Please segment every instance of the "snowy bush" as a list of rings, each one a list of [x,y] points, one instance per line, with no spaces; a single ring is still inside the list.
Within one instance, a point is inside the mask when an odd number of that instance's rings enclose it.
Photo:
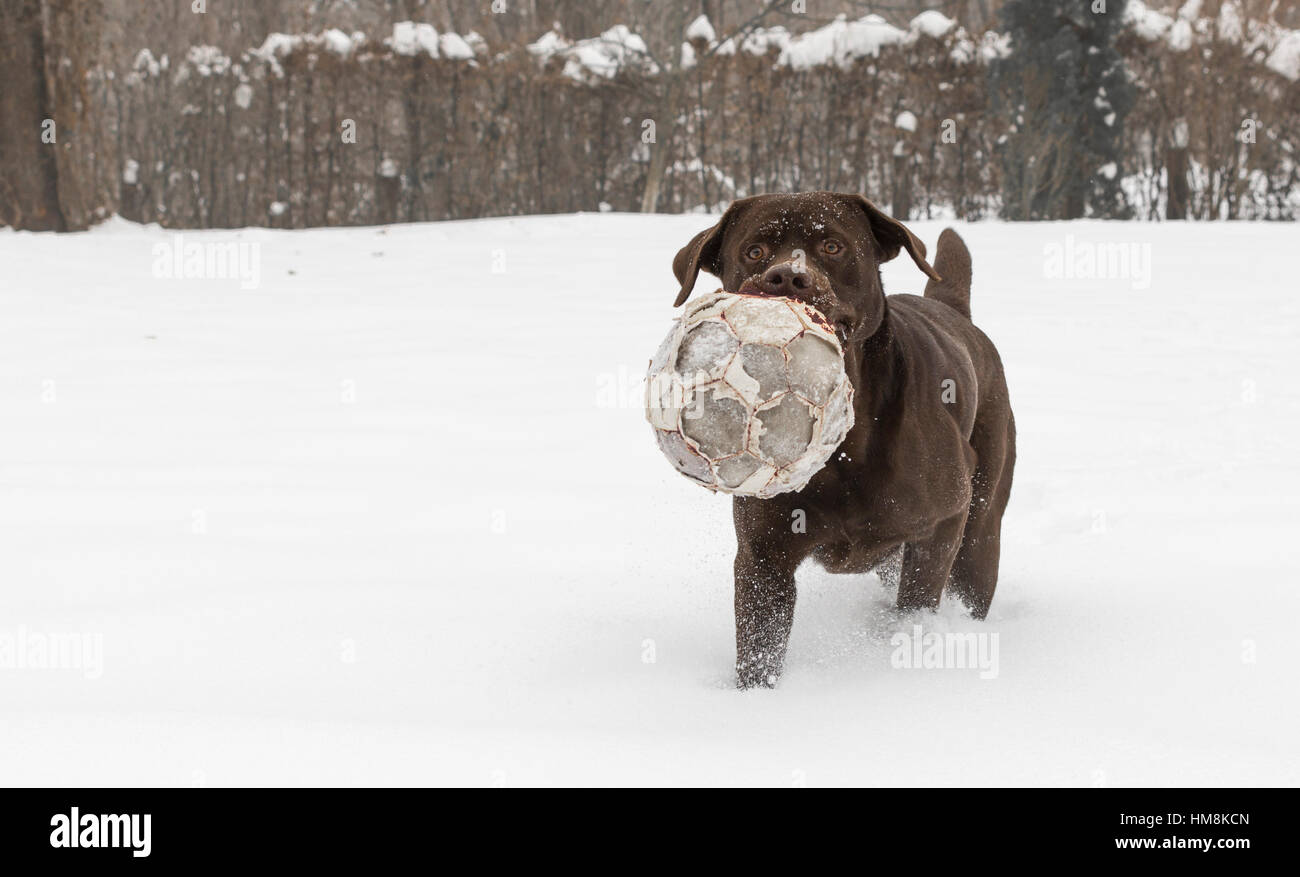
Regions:
[[[132,49],[119,72],[100,68],[86,78],[96,122],[77,143],[103,159],[88,165],[101,177],[82,188],[112,193],[112,207],[132,219],[180,227],[237,226],[268,221],[289,227],[447,219],[501,214],[640,209],[650,176],[661,173],[657,209],[672,212],[715,210],[735,198],[760,192],[823,189],[871,193],[899,216],[981,218],[1004,213],[1005,151],[1019,130],[1015,111],[990,104],[989,69],[1016,51],[1007,33],[969,31],[957,20],[929,11],[895,25],[875,15],[840,18],[797,34],[776,25],[729,35],[703,15],[685,23],[676,57],[653,54],[642,35],[620,24],[580,38],[554,30],[491,46],[481,34],[442,31],[424,22],[398,21],[373,34],[330,27],[318,33],[272,33],[242,52],[200,44],[177,54]],[[1076,112],[1114,121],[1121,148],[1084,155],[1079,171],[1123,203],[1093,208],[1099,216],[1130,208],[1143,218],[1295,218],[1300,212],[1294,138],[1299,127],[1300,36],[1227,0],[1205,15],[1188,4],[1164,8],[1129,0],[1116,46],[1137,98],[1125,119],[1110,87]],[[268,220],[265,204],[286,205]],[[130,159],[139,172],[119,173]]]

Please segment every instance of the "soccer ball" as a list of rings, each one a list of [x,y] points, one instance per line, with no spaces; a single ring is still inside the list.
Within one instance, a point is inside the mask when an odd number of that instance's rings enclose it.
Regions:
[[[787,298],[733,294],[720,291],[695,301],[678,320],[651,362],[647,380],[646,412],[662,452],[681,473],[711,489],[743,496],[769,497],[803,488],[844,439],[853,424],[853,387],[845,372],[842,348],[827,320],[813,307]]]

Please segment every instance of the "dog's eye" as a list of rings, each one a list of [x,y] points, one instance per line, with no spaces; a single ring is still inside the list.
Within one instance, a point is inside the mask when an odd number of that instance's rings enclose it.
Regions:
[[[766,248],[758,244],[753,244],[746,249],[744,254],[747,259],[751,261],[761,261],[767,254]]]
[[[823,243],[822,248],[825,253],[829,255],[836,255],[843,251],[843,245],[835,240],[828,240]]]

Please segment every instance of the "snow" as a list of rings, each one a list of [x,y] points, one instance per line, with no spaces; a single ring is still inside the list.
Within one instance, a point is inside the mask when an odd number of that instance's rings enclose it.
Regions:
[[[291,53],[303,43],[303,37],[299,35],[291,35],[272,31],[266,38],[260,47],[250,50],[252,54],[267,60],[285,56]]]
[[[304,42],[304,36],[272,32],[266,38],[260,46],[249,50],[247,54],[264,62],[276,77],[283,77],[283,69],[279,61],[299,48]]]
[[[1187,149],[1190,141],[1190,128],[1186,118],[1179,118],[1175,120],[1172,130],[1173,133],[1172,138],[1174,147],[1181,149]]]
[[[1268,67],[1283,76],[1293,81],[1300,80],[1300,30],[1281,33],[1276,45],[1265,62]]]
[[[927,10],[914,17],[910,23],[909,28],[913,33],[921,33],[940,40],[956,27],[956,21],[935,10]]]
[[[624,25],[616,25],[594,39],[578,41],[572,50],[565,74],[579,79],[579,69],[607,78],[612,77],[626,66],[643,65],[653,69],[653,64],[647,60],[647,47],[643,39]]]
[[[1220,8],[1217,20],[1217,33],[1219,38],[1225,41],[1236,43],[1243,43],[1245,39],[1245,32],[1241,10],[1234,0],[1225,0]]]
[[[680,65],[683,69],[693,69],[697,64],[697,58],[695,50],[692,44],[688,42],[684,42],[681,46]]]
[[[1222,41],[1241,46],[1244,53],[1253,56],[1257,50],[1263,50],[1259,56],[1270,69],[1293,81],[1300,80],[1300,31],[1287,29],[1270,20],[1265,22],[1244,19],[1240,4],[1232,0],[1227,0],[1219,7],[1212,29],[1215,36]],[[1140,37],[1148,41],[1165,40],[1173,51],[1187,51],[1194,45],[1198,33],[1206,38],[1211,32],[1211,20],[1200,17],[1203,11],[1199,0],[1190,0],[1178,9],[1176,18],[1149,8],[1140,0],[1128,0],[1123,21]]]
[[[421,22],[403,21],[394,24],[392,36],[384,40],[384,44],[390,47],[395,54],[410,56],[425,54],[432,58],[439,58],[439,33],[431,24]]]
[[[455,33],[442,33],[439,38],[439,47],[442,57],[453,60],[472,60],[475,55],[474,49],[466,39]]]
[[[543,59],[547,59],[568,49],[572,44],[556,31],[549,31],[527,46],[529,52]]]
[[[1153,41],[1164,37],[1169,31],[1173,23],[1173,19],[1165,13],[1150,9],[1140,0],[1128,0],[1124,13],[1124,22],[1139,36],[1148,41]]]
[[[991,223],[958,226],[975,256],[974,319],[1000,346],[1020,429],[1016,481],[1004,528],[1001,584],[988,622],[973,622],[949,602],[936,615],[893,616],[890,590],[873,575],[839,577],[804,567],[787,671],[777,691],[732,690],[731,503],[687,482],[664,461],[644,420],[641,375],[673,316],[672,255],[711,218],[596,214],[310,231],[185,231],[186,243],[258,245],[261,284],[154,278],[151,251],[173,233],[114,220],[85,235],[0,233],[0,442],[1,637],[78,634],[102,638],[102,671],[0,668],[0,773],[10,785],[563,784],[1296,785],[1299,722],[1295,514],[1300,310],[1293,291],[1293,223]],[[998,633],[998,671],[902,669],[890,641],[917,623],[934,633]],[[1051,278],[1044,255],[1069,240],[1071,253],[1104,244],[1150,247],[1149,282]],[[925,279],[902,257],[884,266],[889,291],[919,292]],[[932,250],[942,224],[911,224]]]
[[[222,75],[229,69],[231,62],[230,58],[222,53],[217,47],[208,45],[197,45],[189,48],[186,58],[187,64],[202,76]]]
[[[1012,51],[1010,34],[1000,34],[990,31],[982,35],[979,51],[979,55],[982,60],[987,63],[1009,57]]]
[[[148,48],[142,48],[137,54],[133,62],[132,68],[135,72],[152,76],[158,76],[161,70],[166,69],[166,57],[164,54],[162,63],[156,60]]]
[[[783,51],[790,42],[791,37],[787,29],[779,25],[766,28],[756,28],[745,36],[741,44],[741,50],[748,54],[759,56],[764,56],[771,50]],[[725,54],[733,54],[735,50],[729,47],[735,44],[730,39],[723,43],[720,53]]]
[[[332,28],[325,31],[321,36],[321,43],[327,51],[345,58],[349,56],[353,50],[354,46],[353,38],[337,28]]]
[[[707,16],[702,14],[692,21],[685,31],[685,37],[686,41],[699,40],[711,45],[716,39],[716,33]]]
[[[528,51],[544,61],[557,56],[565,58],[564,75],[577,81],[590,81],[593,77],[609,79],[626,67],[636,67],[653,74],[659,68],[650,60],[644,40],[624,25],[618,24],[596,37],[570,42],[554,31],[549,32],[528,46]]]
[[[827,25],[792,37],[784,47],[779,62],[796,70],[805,70],[833,63],[844,68],[861,57],[877,57],[884,46],[901,44],[907,37],[907,33],[889,24],[880,16],[872,14],[851,22],[843,14]]]
[[[471,31],[465,34],[463,38],[465,42],[471,49],[475,55],[486,54],[488,48],[486,40],[484,37],[475,31]]]
[[[276,32],[270,33],[259,47],[249,50],[249,54],[274,65],[277,59],[282,58],[304,47],[321,50],[346,58],[366,41],[365,33],[354,32],[350,35],[336,28],[331,28],[318,35],[309,33],[301,34],[289,34]]]
[[[473,60],[475,56],[475,45],[482,47],[482,38],[472,32],[464,37],[452,32],[439,33],[430,23],[404,21],[393,24],[393,34],[382,42],[396,54],[406,56],[425,55],[433,59],[464,60]],[[353,44],[359,44],[365,37],[361,34],[353,34]]]
[[[896,128],[909,132],[916,132],[918,124],[918,119],[912,112],[905,110],[899,113],[896,118],[894,123]]]

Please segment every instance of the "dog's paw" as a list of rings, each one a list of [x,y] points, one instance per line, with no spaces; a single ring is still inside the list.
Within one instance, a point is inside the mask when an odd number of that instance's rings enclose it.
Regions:
[[[738,666],[736,674],[736,687],[741,690],[756,688],[763,688],[772,689],[776,687],[780,677],[780,669],[761,664],[746,666]]]

